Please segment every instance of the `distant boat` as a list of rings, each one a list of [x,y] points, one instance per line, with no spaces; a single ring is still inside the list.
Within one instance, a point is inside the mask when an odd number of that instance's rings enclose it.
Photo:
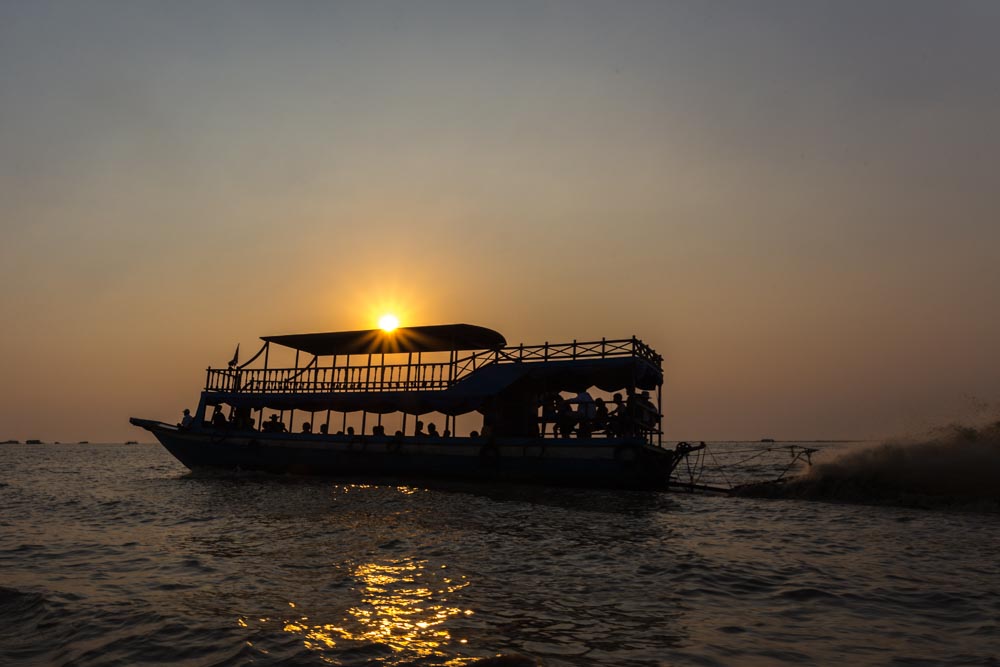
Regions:
[[[89,441],[80,441],[76,444],[89,444]]]
[[[776,439],[770,438],[763,438],[759,441],[762,443],[774,443]]]
[[[30,439],[25,441],[25,444],[43,444],[41,440],[37,439]]]
[[[0,444],[20,444],[20,440],[5,440],[7,441],[0,442]]]
[[[131,440],[127,441],[123,444],[130,445],[134,445],[138,444],[138,442],[134,440]]]

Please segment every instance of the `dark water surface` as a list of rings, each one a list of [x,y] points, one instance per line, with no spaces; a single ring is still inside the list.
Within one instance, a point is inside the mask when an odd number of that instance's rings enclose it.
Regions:
[[[1,445],[0,458],[0,665],[458,665],[503,652],[529,655],[548,665],[1000,664],[1000,517],[993,514],[683,495],[516,487],[432,489],[277,477],[194,477],[156,445]]]

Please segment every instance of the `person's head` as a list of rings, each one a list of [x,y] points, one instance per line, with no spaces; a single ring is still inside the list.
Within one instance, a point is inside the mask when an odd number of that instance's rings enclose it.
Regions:
[[[347,434],[349,435],[353,435],[355,434],[355,430],[353,426],[349,426],[347,429]]]
[[[620,393],[615,393],[613,396],[613,400],[616,402],[620,402],[622,399],[622,394]]]
[[[422,428],[424,426],[424,422],[419,420],[415,423],[418,428]]]
[[[183,414],[186,415],[190,415],[190,410],[186,408],[183,410]]]
[[[278,415],[276,414],[272,414],[269,418],[270,421],[275,422],[278,420]]]

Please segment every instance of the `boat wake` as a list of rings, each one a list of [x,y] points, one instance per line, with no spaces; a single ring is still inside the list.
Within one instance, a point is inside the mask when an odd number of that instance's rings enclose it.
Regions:
[[[918,507],[1000,511],[1000,420],[984,426],[974,427],[956,424],[936,429],[920,438],[894,439],[847,452],[830,461],[818,462],[804,475],[781,481],[750,484],[737,488],[734,493],[742,496],[823,500]]]

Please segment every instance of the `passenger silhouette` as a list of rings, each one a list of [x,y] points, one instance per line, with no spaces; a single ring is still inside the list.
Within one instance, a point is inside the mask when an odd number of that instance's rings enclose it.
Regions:
[[[594,402],[595,412],[592,422],[592,431],[604,431],[607,433],[609,417],[609,412],[605,400],[599,396]]]
[[[557,417],[557,424],[560,437],[568,438],[572,435],[577,421],[577,416],[568,402],[560,397],[559,401]]]

